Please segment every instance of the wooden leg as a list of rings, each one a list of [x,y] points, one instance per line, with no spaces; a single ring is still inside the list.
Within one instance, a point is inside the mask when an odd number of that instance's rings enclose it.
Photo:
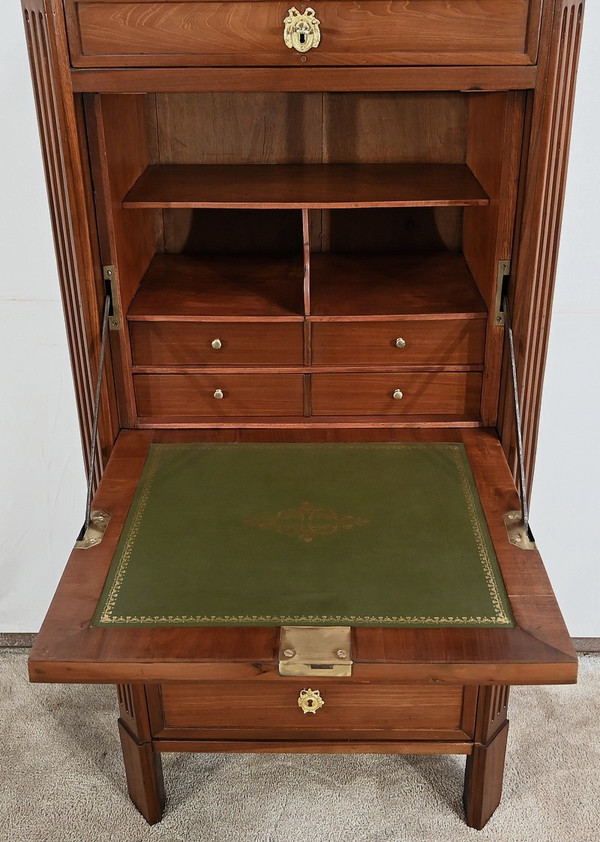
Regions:
[[[152,741],[145,690],[145,686],[127,685],[117,685],[121,717],[118,723],[129,795],[133,803],[150,825],[155,824],[161,820],[165,802],[164,784],[160,754],[154,751]]]
[[[159,754],[153,751],[152,743],[138,744],[120,719],[119,728],[129,796],[136,807],[150,825],[155,824],[161,820],[165,798],[161,759]]]
[[[508,687],[501,686],[485,687],[479,688],[475,733],[475,740],[472,754],[467,757],[463,800],[467,825],[480,830],[485,826],[499,804],[501,798],[505,755],[509,723],[507,719]]]

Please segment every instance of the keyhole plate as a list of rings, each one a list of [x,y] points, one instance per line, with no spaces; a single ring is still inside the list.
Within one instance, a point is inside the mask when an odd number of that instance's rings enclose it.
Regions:
[[[284,21],[284,42],[287,47],[301,53],[305,53],[314,48],[318,47],[321,38],[320,29],[320,21],[317,19],[315,10],[309,6],[302,14],[295,6],[288,10],[288,16]]]

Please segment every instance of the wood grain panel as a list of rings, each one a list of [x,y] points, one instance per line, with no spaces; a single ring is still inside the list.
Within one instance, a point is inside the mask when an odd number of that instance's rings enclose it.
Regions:
[[[185,419],[208,416],[215,419],[233,416],[279,416],[303,414],[303,376],[298,374],[281,375],[239,374],[211,374],[134,375],[134,382],[138,414],[147,418],[167,419],[174,417]],[[214,395],[217,390],[223,391],[223,399],[215,399]]]
[[[129,326],[134,364],[140,366],[169,366],[202,365],[222,366],[243,365],[252,366],[264,365],[281,366],[303,364],[303,327],[301,323],[261,322],[256,323],[225,322],[153,321],[149,322],[131,322]],[[220,347],[216,350],[211,343],[218,339]]]
[[[312,313],[315,318],[326,319],[355,317],[408,316],[415,318],[436,316],[440,318],[466,317],[481,318],[486,316],[485,306],[461,253],[435,250],[430,252],[410,250],[406,252],[383,253],[350,251],[313,254],[311,260]],[[369,237],[377,237],[376,232],[371,233],[374,225],[369,227]],[[414,223],[410,228],[414,236]],[[381,220],[378,214],[375,224]]]
[[[302,254],[292,255],[253,254],[249,255],[229,254],[212,255],[158,254],[154,256],[127,313],[127,319],[136,321],[197,320],[221,320],[225,317],[250,318],[301,320],[303,311],[302,292]],[[296,222],[301,223],[299,213]]]
[[[149,63],[168,65],[298,65],[301,59],[310,65],[395,64],[405,65],[530,64],[537,42],[535,25],[540,5],[538,0],[489,0],[483,5],[477,0],[370,0],[359,5],[343,0],[331,0],[319,9],[322,38],[319,48],[302,56],[284,46],[283,23],[288,14],[289,4],[282,2],[220,2],[118,2],[114,0],[66,0],[73,65],[78,66],[143,66]]]
[[[325,93],[323,99],[323,161],[335,163],[353,163],[357,161],[376,163],[465,163],[468,96],[457,92],[448,93],[416,92],[399,95],[376,91],[352,94],[344,93]]]
[[[537,76],[537,66],[481,66],[445,67],[441,73],[438,67],[308,67],[304,64],[298,67],[278,68],[276,74],[268,67],[229,68],[157,67],[86,69],[75,69],[70,73],[74,92],[118,93],[126,90],[132,93],[145,93],[149,91],[193,93],[204,92],[235,91],[248,93],[302,91],[308,92],[337,91],[466,91],[529,90],[535,87]]]
[[[264,688],[258,699],[254,688],[240,683],[204,684],[163,684],[160,689],[159,711],[153,715],[153,733],[155,738],[178,739],[255,739],[263,735],[269,738],[321,739],[421,739],[456,740],[474,734],[474,710],[464,721],[463,710],[465,688],[458,686],[433,687],[360,684],[339,680],[322,688],[321,694],[326,704],[315,714],[303,714],[297,703],[300,691],[306,686],[306,679],[285,680]],[[472,688],[466,688],[466,696],[472,695]]]
[[[410,371],[390,374],[313,374],[311,378],[312,388],[312,410],[314,415],[356,415],[367,414],[400,416],[413,414],[454,415],[474,418],[478,416],[482,376],[478,373],[454,372],[432,373]],[[403,397],[398,400],[392,397],[397,389],[401,390]]]
[[[148,167],[123,199],[123,208],[256,208],[292,208],[431,207],[486,206],[490,200],[467,166],[458,164],[294,164],[288,165],[221,166],[215,165],[156,165]]]
[[[313,365],[391,365],[395,366],[425,364],[458,365],[483,364],[485,319],[465,319],[461,320],[443,319],[419,319],[378,322],[329,322],[313,324]],[[406,344],[402,348],[396,345],[399,338]]]

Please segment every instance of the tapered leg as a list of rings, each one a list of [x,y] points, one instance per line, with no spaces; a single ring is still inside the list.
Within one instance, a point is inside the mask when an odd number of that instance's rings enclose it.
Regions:
[[[160,754],[153,750],[150,727],[144,686],[120,685],[117,687],[121,717],[118,723],[129,795],[133,803],[149,824],[155,824],[161,820],[165,802],[164,784]]]
[[[499,804],[501,797],[506,747],[509,723],[507,719],[508,687],[494,686],[496,687],[480,687],[477,714],[475,742],[472,754],[467,757],[464,792],[465,821],[468,825],[479,830],[483,828]]]

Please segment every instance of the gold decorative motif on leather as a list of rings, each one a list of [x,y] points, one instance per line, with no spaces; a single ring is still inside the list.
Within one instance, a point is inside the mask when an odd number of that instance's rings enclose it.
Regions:
[[[301,689],[297,702],[304,714],[311,713],[316,714],[317,710],[322,707],[325,703],[320,694],[321,691],[309,689]]]
[[[370,522],[367,518],[348,515],[341,515],[329,508],[319,508],[306,501],[301,506],[280,511],[273,515],[268,514],[260,517],[246,519],[243,524],[299,538],[307,543],[311,542],[316,537],[335,533],[344,530],[366,525]]]
[[[320,21],[317,19],[315,10],[309,6],[303,14],[295,6],[288,10],[288,16],[284,21],[284,42],[288,48],[293,49],[301,53],[307,53],[310,49],[318,47],[321,38],[320,29]]]

